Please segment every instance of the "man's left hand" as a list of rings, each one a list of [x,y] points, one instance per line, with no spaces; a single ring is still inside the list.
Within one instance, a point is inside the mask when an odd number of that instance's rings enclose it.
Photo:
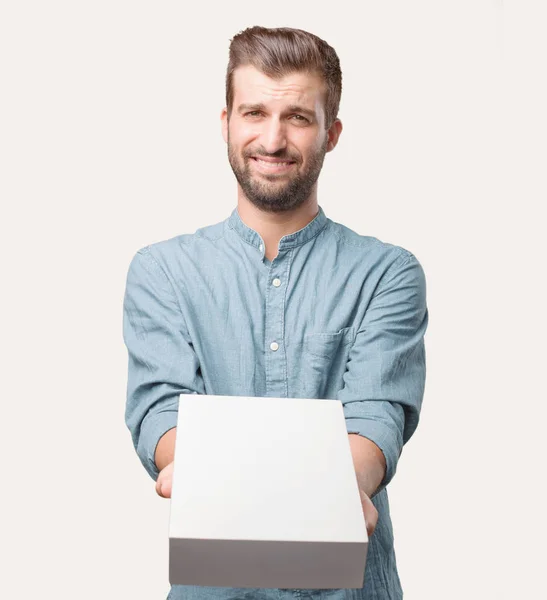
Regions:
[[[384,476],[386,467],[385,458],[382,452],[378,446],[370,440],[357,434],[349,434],[349,443],[356,474],[364,516],[369,537],[372,535],[376,527],[378,519],[378,513],[376,508],[370,498],[378,488]]]
[[[377,524],[378,518],[378,512],[376,508],[367,494],[359,488],[361,499],[368,537],[370,538],[374,532]]]

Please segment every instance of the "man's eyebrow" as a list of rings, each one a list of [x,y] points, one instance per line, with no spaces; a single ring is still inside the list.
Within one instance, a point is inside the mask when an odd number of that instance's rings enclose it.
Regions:
[[[317,117],[315,111],[306,108],[296,104],[292,104],[287,107],[286,112],[295,112],[304,114],[314,119]],[[263,103],[250,104],[248,103],[244,103],[239,105],[237,110],[240,114],[245,111],[265,110],[266,108]]]
[[[305,114],[313,118],[316,118],[316,114],[313,110],[303,107],[299,105],[291,105],[286,109],[290,112],[295,112]]]
[[[247,110],[251,111],[256,110],[263,110],[265,109],[265,105],[261,103],[253,104],[244,103],[239,105],[237,110],[239,113],[243,112]]]

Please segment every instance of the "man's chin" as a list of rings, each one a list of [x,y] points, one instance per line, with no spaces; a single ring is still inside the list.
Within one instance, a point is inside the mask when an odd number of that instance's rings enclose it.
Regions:
[[[288,182],[281,182],[277,185],[277,180],[272,182],[273,185],[267,185],[265,186],[262,184],[246,190],[249,194],[258,199],[263,199],[267,203],[276,204],[281,201],[282,197],[287,195],[289,188]]]
[[[292,202],[288,203],[278,197],[265,197],[263,196],[259,197],[252,195],[246,195],[249,201],[256,207],[265,212],[276,213],[280,213],[295,209],[299,205]]]

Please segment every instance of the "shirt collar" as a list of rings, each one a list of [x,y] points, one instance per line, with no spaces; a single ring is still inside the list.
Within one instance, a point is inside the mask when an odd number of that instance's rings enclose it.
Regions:
[[[304,244],[314,238],[325,228],[328,220],[321,206],[319,206],[317,216],[303,228],[293,233],[283,236],[279,243],[279,251]],[[242,220],[236,207],[233,211],[228,219],[228,226],[232,229],[246,242],[254,246],[263,253],[265,251],[263,239],[256,231],[246,225]]]

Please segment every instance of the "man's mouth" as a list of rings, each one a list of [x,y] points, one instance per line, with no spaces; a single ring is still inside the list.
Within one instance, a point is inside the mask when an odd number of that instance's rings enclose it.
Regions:
[[[257,166],[260,171],[267,172],[277,173],[278,172],[284,172],[289,170],[296,161],[279,159],[261,157],[257,156],[251,156],[252,162]]]

